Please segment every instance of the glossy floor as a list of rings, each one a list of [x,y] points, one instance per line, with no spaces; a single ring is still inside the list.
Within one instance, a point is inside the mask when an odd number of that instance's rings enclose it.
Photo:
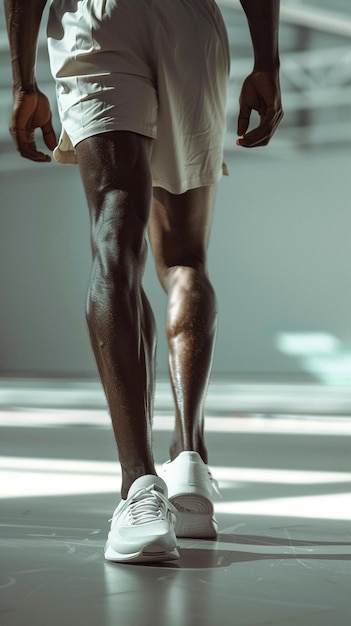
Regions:
[[[222,497],[215,502],[220,531],[217,541],[179,540],[180,560],[160,565],[119,565],[104,562],[102,553],[111,514],[117,502],[120,476],[108,418],[104,409],[36,408],[26,409],[3,409],[0,415],[1,456],[0,513],[1,548],[0,565],[0,626],[56,626],[60,625],[117,626],[144,624],[158,626],[212,626],[216,624],[252,626],[348,626],[351,622],[351,466],[350,459],[351,419],[346,416],[269,415],[262,413],[213,413],[207,420],[211,468],[220,485]],[[166,461],[172,421],[169,415],[161,411],[156,415],[154,441],[156,462]]]

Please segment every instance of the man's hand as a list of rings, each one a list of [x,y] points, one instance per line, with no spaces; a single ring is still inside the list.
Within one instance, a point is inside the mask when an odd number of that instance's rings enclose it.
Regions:
[[[245,80],[243,84],[239,100],[240,104],[237,133],[241,138],[237,140],[236,144],[247,148],[263,146],[268,144],[283,116],[279,83],[278,77],[274,73],[263,71],[256,71],[249,75]],[[258,127],[247,133],[252,110],[256,110],[260,117],[260,123]]]
[[[22,156],[31,160],[41,162],[47,162],[51,161],[50,156],[38,151],[37,150],[35,140],[35,128],[41,128],[45,144],[52,151],[57,145],[55,133],[51,121],[52,116],[49,102],[46,96],[40,91],[16,91],[14,94],[14,101],[10,127],[10,132],[16,147]]]

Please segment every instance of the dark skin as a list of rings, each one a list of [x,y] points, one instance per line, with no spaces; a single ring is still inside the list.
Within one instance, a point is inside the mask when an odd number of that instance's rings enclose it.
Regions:
[[[237,129],[237,133],[241,138],[236,141],[237,145],[248,148],[264,146],[268,144],[283,116],[280,92],[279,75],[278,33],[279,15],[279,2],[272,1],[240,0],[247,17],[254,49],[254,66],[253,71],[244,81],[239,99],[240,107]],[[253,110],[257,111],[260,117],[260,123],[258,127],[248,132],[250,117]]]
[[[51,162],[50,156],[38,151],[35,142],[35,130],[40,128],[46,145],[52,151],[56,145],[56,136],[51,122],[52,116],[49,102],[45,95],[38,88],[35,76],[35,67],[37,40],[41,19],[47,0],[29,0],[25,2],[18,0],[5,0],[4,4],[10,45],[13,77],[13,107],[10,125],[10,132],[16,147],[22,156],[31,160],[43,162]]]
[[[217,311],[215,295],[207,274],[207,252],[216,190],[214,185],[190,190],[177,196],[161,188],[152,188],[149,164],[151,140],[131,132],[119,131],[106,133],[85,139],[76,148],[80,171],[90,211],[93,264],[88,294],[87,319],[91,342],[109,407],[122,470],[122,497],[126,497],[129,487],[135,479],[144,474],[155,474],[151,437],[155,375],[156,330],[152,310],[141,285],[146,257],[145,233],[148,228],[158,276],[167,296],[167,336],[169,348],[169,370],[175,404],[175,427],[170,449],[171,459],[183,450],[196,450],[207,463],[207,451],[204,438],[204,401],[211,368],[216,331]],[[46,0],[4,0],[12,57],[14,101],[10,130],[17,149],[23,157],[42,162],[50,161],[49,156],[37,150],[34,135],[36,129],[41,128],[46,146],[51,150],[57,145],[48,101],[38,88],[35,77],[35,59],[38,31]],[[244,82],[241,93],[237,145],[244,147],[264,146],[270,141],[282,117],[279,83],[278,26],[279,0],[241,0],[247,17],[254,49],[254,69]],[[252,109],[259,112],[260,122],[257,128],[248,131]]]

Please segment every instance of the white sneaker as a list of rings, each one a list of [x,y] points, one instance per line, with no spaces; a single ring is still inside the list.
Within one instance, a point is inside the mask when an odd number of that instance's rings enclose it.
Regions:
[[[179,554],[176,545],[176,538],[174,528],[176,517],[176,511],[167,498],[167,486],[161,478],[153,475],[146,475],[137,479],[130,488],[126,500],[122,500],[115,510],[111,522],[111,529],[109,533],[105,549],[105,558],[110,561],[123,562],[145,562],[171,560],[179,558]]]
[[[212,498],[215,490],[218,493],[218,488],[207,466],[203,461],[198,453],[194,451],[184,451],[179,454],[175,460],[166,462],[163,466],[162,477],[167,484],[169,500],[177,510],[176,537],[201,538],[216,538],[218,526],[214,514],[214,508]]]

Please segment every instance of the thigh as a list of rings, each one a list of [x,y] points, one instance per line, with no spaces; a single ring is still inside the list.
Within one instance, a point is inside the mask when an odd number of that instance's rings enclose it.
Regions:
[[[153,199],[149,225],[149,237],[155,260],[157,272],[162,285],[167,290],[167,275],[170,268],[176,266],[186,266],[198,269],[206,269],[206,256],[213,216],[216,188],[215,184],[189,190],[182,194],[172,194],[162,188],[153,188]]]
[[[143,243],[145,229],[148,222],[151,205],[152,193],[149,160],[152,140],[134,133],[123,131],[115,131],[93,136],[84,140],[77,145],[76,150],[82,180],[86,194],[90,211],[93,235],[106,237],[113,234],[118,235],[120,243],[140,247]]]

